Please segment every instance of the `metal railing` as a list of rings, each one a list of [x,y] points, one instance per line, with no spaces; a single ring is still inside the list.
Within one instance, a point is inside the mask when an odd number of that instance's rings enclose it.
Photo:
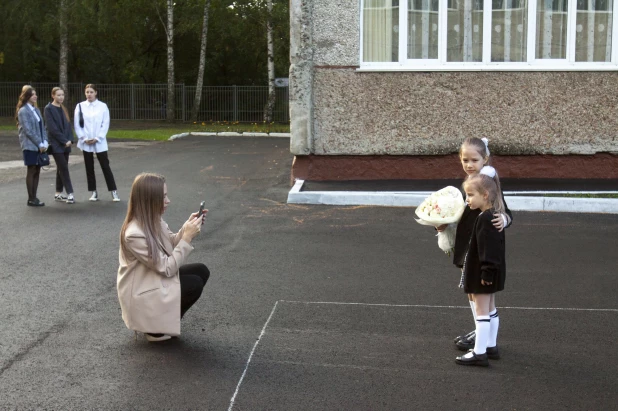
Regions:
[[[240,122],[247,123],[263,121],[265,107],[268,97],[268,86],[204,86],[202,90],[202,95],[197,122]],[[97,84],[98,98],[109,106],[111,120],[166,120],[167,84]],[[37,91],[39,108],[43,108],[51,99],[51,89],[59,85],[56,83],[0,82],[0,117],[13,117],[18,98],[24,84],[31,84]],[[196,91],[196,86],[187,86],[178,83],[175,87],[175,121],[189,121]],[[281,123],[289,122],[289,87],[277,87],[273,121]],[[64,103],[72,116],[77,103],[84,100],[84,83],[69,83],[67,97]]]

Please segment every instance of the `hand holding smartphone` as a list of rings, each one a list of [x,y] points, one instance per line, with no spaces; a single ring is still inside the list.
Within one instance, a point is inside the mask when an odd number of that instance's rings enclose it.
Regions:
[[[200,207],[198,213],[198,217],[201,217],[202,219],[202,226],[204,223],[204,213],[205,209],[207,211],[205,208],[205,201],[203,201],[200,203]]]

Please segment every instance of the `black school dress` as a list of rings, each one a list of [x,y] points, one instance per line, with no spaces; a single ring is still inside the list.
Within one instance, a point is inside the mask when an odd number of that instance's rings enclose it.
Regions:
[[[464,260],[470,241],[473,229],[476,219],[480,212],[480,210],[471,210],[467,204],[461,218],[457,226],[455,244],[453,255],[453,264],[459,268],[463,267]],[[509,217],[509,224],[503,228],[506,228],[512,224],[513,220],[512,214],[508,207],[503,195],[501,196],[505,206],[505,212]],[[462,193],[464,197],[465,199],[465,193]]]
[[[485,294],[498,292],[504,289],[506,273],[505,252],[505,231],[500,232],[492,225],[493,214],[492,210],[486,210],[478,215],[472,230],[472,235],[467,253],[464,259],[463,276],[463,284],[465,292],[471,294]],[[493,283],[490,285],[482,285],[481,279]]]

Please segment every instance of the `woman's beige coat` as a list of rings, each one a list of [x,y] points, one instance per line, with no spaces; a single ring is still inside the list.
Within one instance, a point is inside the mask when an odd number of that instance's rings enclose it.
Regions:
[[[155,266],[148,256],[148,249],[145,234],[136,222],[130,223],[125,232],[126,244],[131,253],[125,256],[121,248],[119,254],[119,265],[117,280],[118,295],[122,311],[122,318],[129,329],[147,333],[161,333],[171,335],[180,335],[180,311],[181,291],[179,277],[179,267],[184,264],[188,255],[194,249],[191,245],[182,239],[182,230],[175,234],[170,231],[167,224],[161,219],[162,239],[159,243],[159,263]]]

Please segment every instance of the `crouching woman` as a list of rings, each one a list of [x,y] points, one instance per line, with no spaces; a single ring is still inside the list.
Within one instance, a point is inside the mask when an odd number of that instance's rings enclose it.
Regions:
[[[180,335],[180,320],[191,306],[199,299],[210,274],[208,268],[203,264],[184,264],[193,248],[191,241],[200,233],[207,209],[201,217],[196,212],[185,222],[178,233],[172,233],[162,217],[170,202],[164,177],[156,174],[142,173],[135,178],[131,190],[126,217],[120,233],[119,266],[117,280],[118,295],[122,311],[122,318],[129,329],[145,333],[147,341],[162,341]]]

